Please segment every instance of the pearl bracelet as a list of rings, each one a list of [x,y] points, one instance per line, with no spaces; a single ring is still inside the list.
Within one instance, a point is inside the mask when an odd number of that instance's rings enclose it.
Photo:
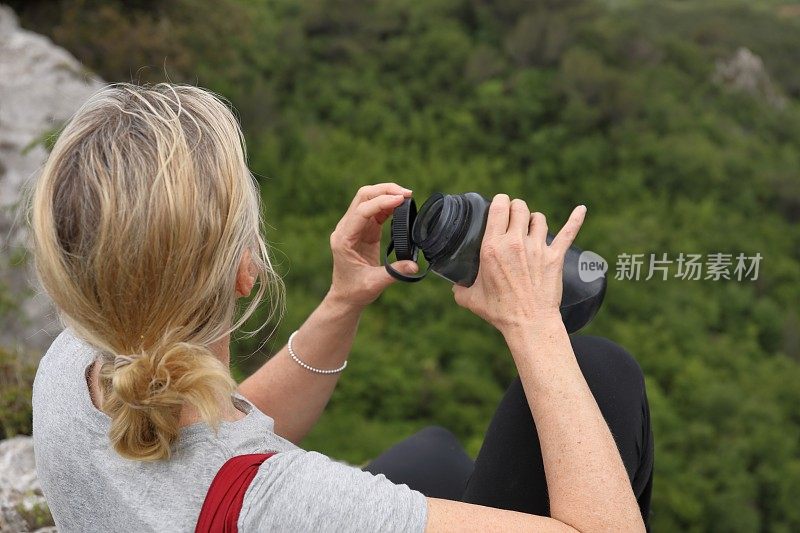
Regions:
[[[289,355],[302,367],[312,372],[320,374],[333,374],[342,372],[347,367],[347,361],[346,359],[340,368],[328,370],[318,369],[307,364],[300,359],[299,358],[294,351],[292,344],[293,339],[299,330],[295,330],[289,337],[287,347]]]

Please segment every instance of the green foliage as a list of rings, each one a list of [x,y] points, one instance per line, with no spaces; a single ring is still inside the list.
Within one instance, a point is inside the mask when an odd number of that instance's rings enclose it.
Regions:
[[[28,528],[27,531],[35,531],[44,528],[54,527],[55,524],[48,506],[46,502],[41,498],[42,494],[32,493],[28,494],[15,506],[15,510],[24,521]]]
[[[0,347],[0,439],[9,437],[19,434],[31,434],[32,414],[31,398],[33,381],[36,367],[29,356],[23,357],[21,354],[9,351]]]
[[[55,144],[62,128],[64,124],[60,124],[42,133],[27,144],[22,150],[22,154],[25,155],[35,148],[41,146],[49,152]]]
[[[270,231],[288,285],[288,312],[275,337],[236,341],[237,372],[249,373],[283,342],[325,294],[330,278],[329,234],[359,185],[391,179],[412,188],[419,199],[434,191],[507,192],[546,212],[554,228],[578,202],[590,206],[578,244],[613,260],[619,253],[760,253],[765,257],[758,281],[611,281],[603,310],[586,332],[614,338],[635,355],[646,373],[657,446],[653,528],[658,531],[788,531],[800,529],[796,496],[800,491],[800,320],[796,309],[800,296],[800,73],[795,67],[800,38],[797,11],[773,2],[527,1],[416,0],[360,2],[321,0],[299,3],[286,0],[142,1],[125,10],[120,2],[65,0],[56,11],[49,2],[18,3],[25,23],[47,33],[108,80],[160,80],[165,66],[171,80],[201,83],[229,97],[241,115],[250,147],[251,166],[260,177]],[[515,370],[500,336],[453,303],[449,285],[433,278],[419,285],[394,285],[365,313],[349,365],[325,415],[304,445],[360,464],[412,431],[432,422],[452,428],[475,454],[494,407]],[[787,104],[782,108],[713,83],[715,61],[729,57],[742,45],[759,54]]]

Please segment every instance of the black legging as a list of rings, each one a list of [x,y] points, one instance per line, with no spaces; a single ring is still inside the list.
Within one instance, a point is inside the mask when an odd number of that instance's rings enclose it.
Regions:
[[[428,496],[454,500],[545,516],[550,515],[545,474],[538,435],[520,379],[516,378],[506,392],[493,416],[480,451],[474,464],[454,435],[444,428],[434,426],[426,428],[392,447],[363,469],[376,474],[381,473],[398,485],[404,483]],[[590,336],[573,336],[571,341],[578,363],[617,444],[648,530],[653,472],[653,440],[643,374],[636,361],[620,346],[605,338]]]

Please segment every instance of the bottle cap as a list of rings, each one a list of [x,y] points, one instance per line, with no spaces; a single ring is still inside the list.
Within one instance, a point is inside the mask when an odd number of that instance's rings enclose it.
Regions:
[[[394,244],[395,255],[398,260],[409,260],[416,261],[418,249],[411,236],[413,224],[417,214],[417,210],[415,202],[412,198],[407,198],[394,210],[391,225],[391,237]]]
[[[407,275],[398,271],[391,266],[388,256],[394,251],[397,260],[410,260],[416,262],[418,256],[419,248],[412,238],[412,228],[417,215],[417,209],[413,198],[407,198],[394,210],[391,225],[391,240],[384,255],[384,267],[389,274],[396,279],[407,282],[416,282],[424,278],[430,269],[430,264],[427,270],[416,275]]]

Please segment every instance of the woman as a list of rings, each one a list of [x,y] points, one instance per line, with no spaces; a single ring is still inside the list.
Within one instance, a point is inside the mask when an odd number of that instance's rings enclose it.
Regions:
[[[362,310],[393,281],[377,261],[381,225],[410,191],[392,183],[362,187],[330,237],[334,266],[330,292],[283,349],[238,387],[229,374],[229,338],[265,297],[277,314],[282,289],[261,234],[259,190],[247,168],[240,128],[227,106],[203,89],[163,84],[149,88],[122,84],[105,88],[78,111],[60,136],[33,190],[29,212],[38,278],[58,308],[65,327],[41,361],[34,386],[34,437],[38,473],[57,526],[64,531],[192,531],[211,480],[226,460],[236,455],[277,452],[262,464],[246,492],[238,522],[239,530],[434,531],[447,530],[636,531],[644,529],[652,470],[652,446],[643,381],[637,365],[621,348],[600,338],[580,337],[570,341],[558,312],[563,256],[582,224],[586,208],[578,206],[550,246],[545,245],[547,227],[544,215],[530,212],[525,202],[498,195],[491,204],[477,282],[469,288],[454,287],[455,301],[497,327],[505,337],[520,375],[502,401],[474,466],[445,430],[428,429],[390,450],[363,471],[296,447],[321,414],[345,365]],[[234,325],[237,298],[248,296],[258,280],[257,295]],[[395,267],[411,274],[416,266],[402,261]]]

